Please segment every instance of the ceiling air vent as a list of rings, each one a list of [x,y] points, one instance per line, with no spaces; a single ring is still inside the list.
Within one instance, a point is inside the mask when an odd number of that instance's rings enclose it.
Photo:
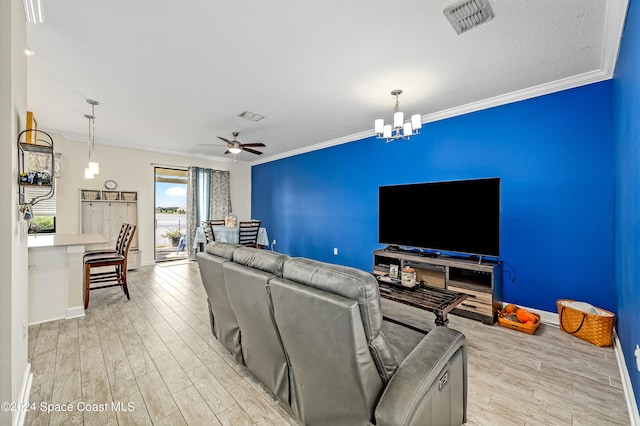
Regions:
[[[463,0],[452,5],[446,8],[443,12],[457,33],[460,34],[492,19],[494,16],[493,12],[487,0]]]
[[[259,121],[265,118],[264,116],[247,111],[245,111],[237,115],[240,117],[253,121]]]

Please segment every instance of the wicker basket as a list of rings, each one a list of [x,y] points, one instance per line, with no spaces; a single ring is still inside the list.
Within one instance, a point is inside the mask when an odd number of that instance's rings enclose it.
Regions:
[[[561,330],[587,341],[597,346],[612,346],[612,336],[615,319],[615,314],[610,312],[596,307],[598,314],[585,313],[566,304],[574,301],[560,298],[557,302],[557,306]]]
[[[119,200],[119,192],[117,192],[103,191],[103,195],[105,200],[112,201]]]
[[[137,192],[122,192],[122,196],[123,200],[128,201],[136,201]]]
[[[87,200],[98,200],[99,198],[98,199],[99,192],[97,191],[82,191],[82,199]]]
[[[540,315],[533,313],[532,314],[535,318],[534,325],[529,325],[525,324],[505,318],[507,314],[506,309],[502,309],[498,315],[498,321],[500,326],[533,335],[539,327],[540,323]]]

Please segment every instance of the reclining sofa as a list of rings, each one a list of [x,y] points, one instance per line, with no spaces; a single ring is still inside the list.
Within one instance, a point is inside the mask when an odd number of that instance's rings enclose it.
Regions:
[[[238,363],[244,364],[248,370],[281,400],[289,404],[293,413],[307,425],[460,425],[466,422],[467,379],[466,340],[462,333],[445,327],[436,327],[427,334],[384,321],[377,282],[372,275],[358,269],[301,258],[294,258],[277,252],[212,241],[197,257],[203,284],[207,293],[212,332]]]

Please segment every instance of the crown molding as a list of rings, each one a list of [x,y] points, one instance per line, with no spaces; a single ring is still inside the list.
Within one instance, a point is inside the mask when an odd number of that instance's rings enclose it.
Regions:
[[[603,47],[603,54],[601,64],[601,69],[612,78],[614,73],[620,48],[621,39],[623,35],[626,17],[630,0],[612,0],[607,2],[607,10]]]
[[[482,110],[541,96],[590,84],[606,80],[611,78],[611,74],[604,71],[599,70],[552,82],[474,102],[422,116],[422,123],[424,124],[458,116]],[[318,150],[375,136],[373,129],[339,138],[264,158],[251,162],[250,165],[257,165],[293,156]]]
[[[271,156],[255,160],[249,163],[252,166],[270,162],[289,157],[314,151],[351,142],[367,138],[375,135],[373,129],[345,136],[328,141],[278,154]]]
[[[423,123],[427,123],[441,120],[478,111],[546,95],[610,79],[611,75],[601,70],[590,72],[543,84],[497,96],[470,103],[423,116]]]
[[[607,80],[613,78],[628,8],[629,0],[609,0],[607,4],[607,9],[603,47],[600,69],[589,72],[497,96],[429,114],[422,115],[423,124],[441,120],[528,99]],[[375,136],[372,128],[371,130],[353,134],[321,143],[253,161],[250,165],[257,165],[309,152]]]

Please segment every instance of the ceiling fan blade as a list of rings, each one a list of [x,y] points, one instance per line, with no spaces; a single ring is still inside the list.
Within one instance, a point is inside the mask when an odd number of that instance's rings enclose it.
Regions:
[[[218,136],[218,138],[222,140],[228,144],[232,143],[227,139],[223,137]]]
[[[254,154],[260,155],[263,153],[249,148],[247,148],[244,146],[242,146],[242,148],[243,150]]]
[[[223,153],[225,154],[231,154],[231,151],[227,150],[227,151]]]
[[[248,147],[265,147],[267,146],[263,143],[248,143],[246,144],[242,144],[243,146]]]

